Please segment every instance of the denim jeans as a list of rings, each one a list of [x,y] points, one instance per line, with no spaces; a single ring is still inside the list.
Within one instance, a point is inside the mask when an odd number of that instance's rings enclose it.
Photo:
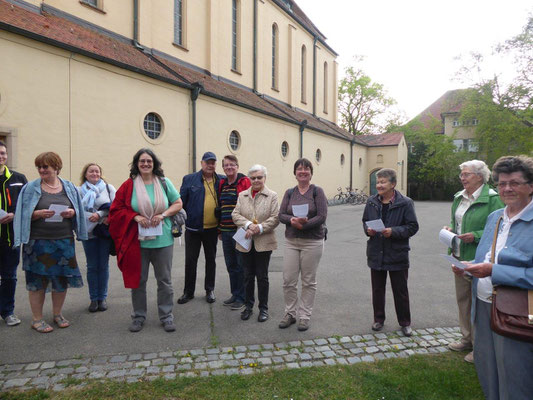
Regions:
[[[17,277],[16,274],[20,256],[20,248],[13,248],[4,245],[0,245],[0,317],[5,318],[13,314],[14,309],[15,293],[17,281]]]
[[[233,237],[235,233],[234,231],[225,232],[221,232],[223,252],[228,273],[229,274],[231,294],[236,298],[236,301],[244,302],[244,270],[243,270],[240,252],[237,251],[235,247],[235,241]]]
[[[109,239],[105,239],[96,237],[88,240],[82,241],[87,261],[87,277],[90,299],[92,301],[105,300],[107,297],[109,274],[109,249],[111,243]]]

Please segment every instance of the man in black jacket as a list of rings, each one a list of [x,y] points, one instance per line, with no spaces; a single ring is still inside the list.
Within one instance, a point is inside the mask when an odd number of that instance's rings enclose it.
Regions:
[[[372,295],[374,314],[374,323],[371,328],[376,331],[382,330],[385,319],[385,292],[387,273],[390,277],[398,323],[405,336],[412,336],[408,287],[407,285],[409,262],[409,238],[415,234],[419,228],[412,200],[395,190],[396,182],[396,171],[384,168],[377,172],[376,188],[378,193],[368,199],[362,219],[365,232],[369,238],[367,245],[367,255],[368,265],[371,269]],[[383,230],[371,229],[366,222],[381,220],[385,228]]]
[[[13,219],[19,193],[22,188],[27,182],[27,178],[23,175],[14,171],[10,171],[6,165],[7,161],[7,147],[4,143],[0,141],[0,315],[4,320],[8,326],[14,326],[20,324],[20,320],[14,313],[15,292],[17,280],[16,274],[20,256],[20,248],[13,248],[14,235],[13,230]]]

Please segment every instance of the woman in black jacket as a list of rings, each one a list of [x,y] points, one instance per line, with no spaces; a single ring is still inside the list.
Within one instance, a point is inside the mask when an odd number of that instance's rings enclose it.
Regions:
[[[377,172],[376,188],[378,193],[368,199],[362,219],[365,232],[369,239],[367,243],[367,255],[368,265],[371,269],[372,295],[374,314],[374,322],[371,330],[378,331],[382,329],[385,319],[385,291],[387,276],[387,270],[390,277],[398,322],[404,335],[408,337],[412,335],[408,288],[407,284],[409,263],[409,238],[415,234],[419,228],[412,200],[395,190],[396,182],[396,174],[394,170],[385,168]],[[367,221],[382,220],[385,228],[381,231],[368,228]]]

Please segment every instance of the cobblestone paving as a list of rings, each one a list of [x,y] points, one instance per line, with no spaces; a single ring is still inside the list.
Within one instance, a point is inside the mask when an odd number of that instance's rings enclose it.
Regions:
[[[34,388],[49,389],[57,391],[63,390],[67,385],[83,387],[89,380],[99,380],[110,379],[129,382],[148,381],[159,378],[172,379],[183,376],[190,377],[240,374],[245,375],[276,369],[332,365],[346,365],[392,358],[404,358],[416,354],[436,354],[448,351],[447,344],[460,339],[459,327],[451,328],[432,328],[413,330],[413,337],[403,337],[400,331],[385,333],[324,338],[268,344],[213,348],[202,348],[170,352],[101,356],[96,357],[32,363],[0,365],[0,388],[4,391],[16,389],[23,390]]]

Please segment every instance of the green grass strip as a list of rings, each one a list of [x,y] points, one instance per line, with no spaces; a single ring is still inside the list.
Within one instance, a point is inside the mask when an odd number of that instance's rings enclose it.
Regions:
[[[315,399],[400,400],[419,400],[482,399],[483,395],[479,386],[474,366],[463,362],[464,354],[451,352],[438,355],[419,355],[404,359],[392,359],[371,363],[360,363],[355,365],[276,370],[245,376],[216,376],[204,378],[177,378],[173,380],[159,379],[128,384],[123,382],[109,381],[98,382],[88,381],[88,385],[82,388],[70,387],[60,392],[37,390],[26,392],[14,391],[0,394],[0,398],[8,400],[49,399],[70,400],[133,399],[137,400],[150,399],[215,399],[219,400],[226,399],[300,399],[311,400]]]

